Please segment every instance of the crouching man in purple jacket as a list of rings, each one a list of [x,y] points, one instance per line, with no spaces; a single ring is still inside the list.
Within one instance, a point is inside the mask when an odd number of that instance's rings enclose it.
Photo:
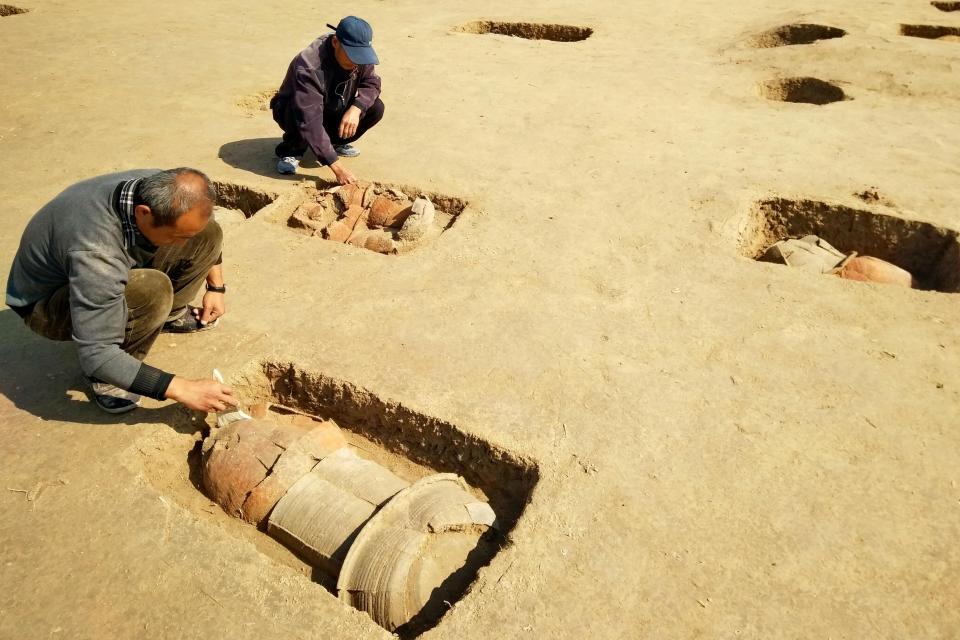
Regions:
[[[354,157],[360,153],[351,144],[382,119],[385,106],[380,99],[381,81],[373,69],[379,61],[371,45],[373,33],[369,24],[360,18],[349,16],[340,21],[334,32],[320,37],[298,54],[290,64],[280,88],[270,103],[274,119],[284,131],[283,140],[276,148],[278,158],[277,171],[282,174],[295,174],[301,158],[309,147],[321,164],[329,166],[340,184],[356,182],[356,176],[339,161],[339,157]]]

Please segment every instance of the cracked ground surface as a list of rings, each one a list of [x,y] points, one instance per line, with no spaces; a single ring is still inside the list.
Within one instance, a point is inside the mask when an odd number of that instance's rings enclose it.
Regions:
[[[275,358],[355,384],[537,464],[539,480],[506,548],[480,574],[473,588],[425,638],[956,637],[960,632],[960,477],[960,314],[957,296],[815,278],[739,256],[736,237],[752,203],[769,198],[818,199],[960,229],[960,48],[953,42],[901,36],[900,24],[960,25],[955,15],[914,0],[877,3],[764,1],[491,3],[484,5],[368,1],[297,8],[276,2],[164,3],[34,0],[28,13],[0,18],[0,131],[0,263],[9,264],[29,216],[64,187],[87,176],[135,167],[197,166],[215,177],[283,194],[327,172],[307,164],[295,179],[272,174],[278,132],[268,112],[236,105],[278,84],[290,59],[330,21],[352,12],[373,23],[384,84],[385,120],[361,140],[349,168],[365,179],[457,195],[472,208],[432,244],[406,256],[383,256],[302,236],[274,220],[255,217],[226,229],[227,313],[217,330],[194,336],[160,336],[149,362],[186,376],[229,375],[262,358]],[[0,318],[0,638],[374,638],[388,635],[310,580],[309,569],[260,533],[218,511],[195,489],[188,462],[200,429],[175,407],[154,403],[119,419],[99,414],[85,396],[73,349],[31,336],[9,309]],[[594,33],[579,43],[450,32],[477,19],[584,25]],[[839,84],[852,99],[824,106],[771,102],[757,95],[757,85],[784,77],[812,77]],[[750,39],[783,25],[809,23],[844,29],[846,37],[758,50]],[[896,205],[867,204],[853,196],[868,189]]]

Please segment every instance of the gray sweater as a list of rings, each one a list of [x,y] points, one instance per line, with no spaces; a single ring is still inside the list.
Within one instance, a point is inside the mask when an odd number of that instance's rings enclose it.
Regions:
[[[145,378],[153,382],[162,373],[121,350],[128,314],[124,295],[130,269],[145,266],[153,254],[133,248],[134,255],[125,247],[120,217],[113,200],[122,181],[153,175],[158,170],[135,170],[92,178],[69,187],[37,212],[26,226],[8,278],[5,302],[12,307],[27,307],[49,296],[59,288],[68,285],[73,339],[77,346],[81,368],[86,375],[121,387],[149,395],[149,390],[141,388]]]

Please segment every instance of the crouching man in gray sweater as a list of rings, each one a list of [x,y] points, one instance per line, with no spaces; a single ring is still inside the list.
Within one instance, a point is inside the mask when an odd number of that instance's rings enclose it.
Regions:
[[[211,218],[215,194],[207,175],[187,167],[165,171],[139,170],[96,177],[74,185],[45,205],[27,224],[8,279],[6,302],[33,331],[49,339],[76,342],[82,371],[91,382],[96,402],[106,412],[121,413],[137,408],[141,396],[176,400],[197,411],[217,411],[236,403],[229,388],[213,380],[188,380],[142,362],[160,331],[191,332],[212,328],[225,309],[221,256],[221,229]],[[188,306],[205,280],[207,289],[201,309]]]

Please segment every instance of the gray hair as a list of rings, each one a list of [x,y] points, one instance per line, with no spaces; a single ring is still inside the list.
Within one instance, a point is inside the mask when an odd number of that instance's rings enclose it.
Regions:
[[[179,217],[199,204],[207,202],[212,206],[216,201],[216,190],[209,178],[201,171],[186,167],[180,167],[159,172],[140,180],[136,189],[135,204],[143,204],[150,208],[156,226],[172,226]],[[202,179],[203,187],[199,189],[190,181],[184,181],[179,178],[186,175],[192,175]]]

